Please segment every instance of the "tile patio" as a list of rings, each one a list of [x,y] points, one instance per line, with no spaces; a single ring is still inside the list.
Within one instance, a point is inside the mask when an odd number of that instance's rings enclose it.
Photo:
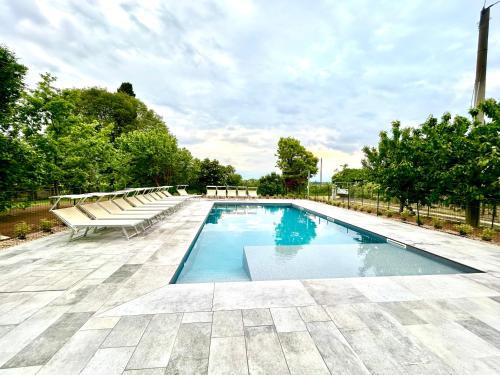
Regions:
[[[293,201],[296,204],[484,271],[476,274],[215,283],[195,284],[168,284],[214,202],[203,200],[193,200],[143,236],[126,241],[118,231],[102,231],[83,239],[67,242],[67,233],[60,233],[0,252],[0,374],[150,374],[401,374],[500,374],[500,247],[309,201]]]

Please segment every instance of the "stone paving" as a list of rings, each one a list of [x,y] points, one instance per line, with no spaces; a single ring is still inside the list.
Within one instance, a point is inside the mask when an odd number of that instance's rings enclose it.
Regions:
[[[477,268],[486,273],[446,275],[189,284],[168,284],[214,202],[203,200],[194,200],[143,235],[126,241],[118,231],[105,230],[72,242],[67,241],[68,233],[60,233],[0,252],[0,374],[149,374],[400,374],[500,374],[500,247],[313,202],[293,201],[299,205]]]

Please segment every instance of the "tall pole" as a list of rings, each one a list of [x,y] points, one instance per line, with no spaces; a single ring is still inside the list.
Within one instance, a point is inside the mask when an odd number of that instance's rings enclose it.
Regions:
[[[485,100],[486,78],[487,62],[488,40],[489,29],[490,9],[491,6],[487,7],[483,7],[480,14],[478,43],[476,69],[476,75],[474,89],[474,107],[477,107],[481,102]],[[477,118],[480,122],[484,122],[484,115],[481,111],[477,116]]]
[[[322,185],[322,158],[320,158],[320,185]]]

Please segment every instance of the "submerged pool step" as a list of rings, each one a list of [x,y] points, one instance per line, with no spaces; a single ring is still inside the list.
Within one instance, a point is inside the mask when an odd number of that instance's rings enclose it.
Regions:
[[[395,246],[397,246],[401,248],[406,249],[407,247],[407,245],[403,243],[387,238],[386,241],[386,242]]]

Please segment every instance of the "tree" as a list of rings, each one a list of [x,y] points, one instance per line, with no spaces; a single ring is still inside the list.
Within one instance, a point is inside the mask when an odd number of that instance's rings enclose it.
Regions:
[[[157,186],[169,184],[173,182],[174,170],[176,165],[177,141],[175,137],[166,130],[152,129],[144,131],[136,130],[123,135],[117,140],[118,146],[117,158],[114,164],[115,168],[115,177],[121,186],[137,185],[142,186],[148,186],[153,184]]]
[[[134,97],[136,96],[133,90],[133,87],[131,83],[127,82],[123,82],[117,90],[118,93],[123,93],[129,95],[129,96]]]
[[[344,164],[341,171],[336,170],[332,177],[332,182],[345,182],[360,181],[364,181],[369,179],[368,171],[364,168],[348,168],[347,164]]]
[[[16,56],[4,46],[0,45],[0,130],[7,131],[11,126],[11,122],[15,105],[17,101],[21,96],[24,90],[24,79],[27,69],[24,65],[18,63]]]
[[[77,89],[65,90],[63,94],[67,99],[75,104],[75,113],[83,116],[87,122],[91,122],[97,120],[100,125],[104,127],[110,124],[114,125],[110,137],[112,142],[124,133],[139,129],[139,125],[137,121],[138,113],[139,101],[133,97],[123,93],[111,93],[104,89],[93,87],[95,88]]]
[[[284,182],[282,176],[276,173],[277,172],[273,172],[264,176],[259,179],[258,193],[263,196],[267,196],[284,195]]]
[[[397,197],[400,202],[400,211],[403,211],[404,206],[412,203],[415,196],[415,185],[419,178],[413,163],[412,129],[408,128],[401,129],[400,123],[396,121],[392,123],[392,132],[390,137],[385,131],[380,133],[380,140],[377,148],[364,147],[365,158],[362,162],[363,165],[369,172],[370,177],[384,188],[388,195]]]
[[[300,144],[299,140],[289,137],[285,138],[281,137],[278,143],[278,148],[276,156],[278,157],[277,166],[282,172],[282,174],[285,184],[287,190],[295,190],[305,186],[307,181],[308,175],[312,176],[316,174],[318,170],[317,164],[319,159],[313,155],[313,154]]]

